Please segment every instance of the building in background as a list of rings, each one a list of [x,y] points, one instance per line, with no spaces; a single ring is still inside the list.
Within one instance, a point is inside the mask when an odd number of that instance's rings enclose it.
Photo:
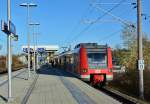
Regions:
[[[57,51],[58,53],[59,47],[58,45],[37,45],[39,46],[35,46],[36,58],[38,62],[38,64],[40,64],[51,63],[53,60],[53,58],[56,53]],[[34,46],[30,46],[31,61],[31,65],[32,65],[34,57],[33,58],[34,54],[33,56],[34,50]],[[26,52],[26,56],[28,52],[28,46],[22,46],[22,50],[25,54]]]

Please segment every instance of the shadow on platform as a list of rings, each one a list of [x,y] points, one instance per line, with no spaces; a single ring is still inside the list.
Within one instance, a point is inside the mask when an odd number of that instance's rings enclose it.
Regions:
[[[7,98],[1,95],[0,94],[0,98],[4,101],[7,102]]]
[[[42,67],[36,71],[38,74],[52,75],[58,76],[69,77],[76,77],[74,76],[70,73],[62,69],[54,68],[50,67],[52,66],[46,66],[48,67],[45,66],[43,67]]]

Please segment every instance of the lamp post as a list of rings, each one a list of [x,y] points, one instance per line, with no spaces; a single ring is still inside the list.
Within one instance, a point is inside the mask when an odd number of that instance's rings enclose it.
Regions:
[[[30,34],[29,30],[30,26],[29,28],[30,18],[30,7],[37,7],[37,5],[33,3],[23,3],[19,6],[26,7],[27,9],[27,31],[28,45],[28,80],[30,77]]]
[[[7,35],[7,61],[8,75],[8,102],[12,100],[12,94],[11,87],[12,89],[11,82],[11,71],[12,73],[11,66],[11,35],[9,32]],[[11,22],[11,9],[10,4],[11,6],[11,0],[7,0],[7,18],[8,24],[10,20]]]
[[[12,97],[12,80],[11,82],[12,76],[12,57],[11,48],[12,50],[11,42],[11,38],[15,38],[17,42],[18,38],[18,35],[16,35],[16,28],[14,24],[12,23],[11,18],[11,0],[7,0],[7,24],[4,24],[6,25],[1,27],[6,27],[2,29],[4,33],[5,32],[7,35],[7,62],[8,76],[8,102],[11,102],[13,100]]]
[[[34,49],[33,48],[34,52],[34,59],[33,57],[34,61],[34,73],[36,69],[36,64],[35,66],[36,62],[36,53],[35,49],[36,49],[37,49],[37,45],[36,48],[35,47],[36,42],[35,41],[35,31],[34,30],[35,26],[41,25],[38,23],[30,23],[29,25],[33,26],[33,37]]]
[[[38,29],[36,36],[36,47],[38,43],[38,35],[40,35],[39,30],[39,26]],[[37,63],[36,67],[38,70],[39,66],[38,57],[38,52],[37,50],[36,62]]]

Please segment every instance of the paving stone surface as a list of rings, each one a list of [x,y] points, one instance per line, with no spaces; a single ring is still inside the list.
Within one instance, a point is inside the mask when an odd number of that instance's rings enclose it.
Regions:
[[[107,95],[95,89],[83,82],[76,78],[72,76],[68,73],[62,70],[56,69],[48,68],[46,69],[42,69],[38,71],[39,77],[37,81],[34,89],[28,100],[27,104],[120,104],[120,102],[119,102]]]
[[[45,70],[40,70],[39,73],[39,77],[37,81],[36,85],[27,103],[28,104],[78,104],[72,95],[69,91],[64,85],[59,78],[58,74],[52,69],[43,69]]]
[[[1,76],[0,87],[0,104],[48,104],[120,104],[120,102],[119,102],[107,95],[95,89],[84,82],[77,78],[76,78],[69,73],[63,70],[46,67],[47,68],[42,68],[37,71],[37,73],[31,72],[31,78],[28,80],[24,80],[28,77],[28,73],[27,69],[23,69],[19,71],[13,73],[12,86],[12,91],[13,101],[9,103],[7,103],[7,89],[8,87],[7,76]],[[37,80],[34,79],[38,78],[37,79]]]
[[[28,90],[33,82],[35,78],[36,74],[33,72],[31,72],[31,78],[28,80],[26,80],[28,75],[28,73],[27,69],[23,69],[18,71],[17,71],[13,73],[12,82],[12,98],[13,96],[12,100],[13,98],[12,102],[7,102],[8,94],[8,86],[7,75],[5,75],[1,77],[0,78],[1,78],[0,89],[0,104],[21,104],[21,103],[25,96],[28,91]]]

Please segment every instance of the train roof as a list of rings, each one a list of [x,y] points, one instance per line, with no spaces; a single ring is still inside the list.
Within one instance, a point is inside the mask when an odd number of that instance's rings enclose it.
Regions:
[[[72,51],[66,51],[61,53],[57,56],[60,57],[66,55],[71,55],[72,53]]]
[[[105,52],[106,51],[106,47],[107,49],[108,47],[107,43],[106,45],[99,45],[96,43],[79,43],[81,44],[77,44],[75,47],[75,50],[73,50],[65,51],[59,54],[58,57],[65,56],[63,55],[68,56],[69,56],[75,52],[76,52],[76,48],[77,50],[82,46],[88,49],[89,52]],[[100,50],[99,51],[99,49],[100,49]]]
[[[81,43],[77,45],[76,44],[75,49],[78,48],[80,48],[82,46],[86,48],[107,48],[108,47],[107,43],[106,45],[99,45],[96,43]]]

